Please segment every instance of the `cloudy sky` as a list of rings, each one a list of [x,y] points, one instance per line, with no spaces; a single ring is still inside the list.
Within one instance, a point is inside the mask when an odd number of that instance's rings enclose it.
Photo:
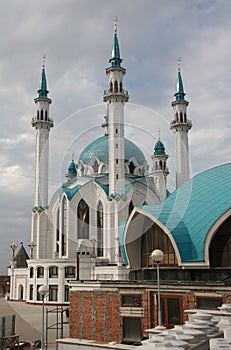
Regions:
[[[126,136],[137,143],[145,154],[148,162],[160,128],[161,138],[170,157],[169,164],[171,171],[169,178],[169,189],[174,190],[174,136],[168,125],[173,115],[171,104],[175,90],[178,57],[181,56],[181,70],[187,99],[190,103],[188,109],[188,118],[194,123],[189,135],[191,171],[193,175],[215,165],[231,161],[231,70],[230,66],[231,58],[231,1],[223,0],[116,0],[112,1],[106,0],[39,0],[12,0],[4,3],[0,13],[0,169],[1,176],[0,187],[1,200],[0,205],[0,274],[5,273],[11,256],[10,244],[15,241],[18,245],[22,242],[26,248],[30,240],[31,211],[33,204],[35,130],[31,126],[31,119],[35,116],[36,108],[33,100],[37,95],[41,70],[41,56],[46,53],[46,70],[49,92],[49,96],[52,100],[50,115],[54,119],[55,127],[50,134],[50,171],[49,176],[50,196],[65,179],[65,173],[73,151],[77,160],[80,153],[91,140],[102,135],[101,125],[105,111],[105,106],[102,102],[103,90],[107,88],[107,79],[105,72],[111,54],[114,16],[118,16],[118,34],[123,65],[127,70],[124,85],[129,91],[130,99],[125,111]]]

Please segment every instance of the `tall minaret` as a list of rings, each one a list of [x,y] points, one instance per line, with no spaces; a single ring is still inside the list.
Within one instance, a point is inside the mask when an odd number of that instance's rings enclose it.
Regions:
[[[123,89],[123,77],[126,71],[121,65],[122,60],[120,57],[120,53],[117,32],[117,17],[114,23],[114,39],[112,53],[112,57],[109,61],[111,66],[105,70],[108,77],[108,89],[104,93],[103,99],[108,105],[108,109],[109,125],[108,129],[109,135],[108,139],[109,145],[109,196],[116,196],[123,197],[125,192],[125,180],[124,157],[124,104],[129,100],[128,92]]]
[[[180,60],[179,58],[178,65],[177,90],[174,95],[176,100],[172,102],[172,106],[174,110],[174,118],[171,122],[170,127],[174,131],[175,135],[175,146],[176,168],[176,189],[190,178],[189,170],[189,160],[188,137],[188,130],[190,130],[192,126],[192,122],[187,119],[187,107],[189,102],[185,100],[185,96],[182,78],[181,79],[180,64]]]
[[[49,148],[49,132],[53,125],[53,120],[49,116],[49,107],[52,101],[48,98],[48,94],[46,78],[45,69],[45,54],[43,58],[40,87],[38,91],[38,97],[34,99],[37,106],[37,113],[36,117],[32,119],[32,125],[36,130],[36,141],[35,164],[35,179],[34,200],[34,204],[35,208],[40,208],[43,210],[47,208],[48,204],[48,170]]]

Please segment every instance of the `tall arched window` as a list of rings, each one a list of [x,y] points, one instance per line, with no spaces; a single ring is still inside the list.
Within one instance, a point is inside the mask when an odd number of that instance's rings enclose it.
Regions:
[[[134,174],[135,166],[133,162],[131,161],[129,164],[129,166],[130,174]]]
[[[65,196],[63,197],[62,206],[62,224],[61,247],[61,255],[64,256],[66,255],[66,250],[67,232],[67,200]]]
[[[131,201],[130,200],[129,207],[129,216],[134,208],[133,202]]]
[[[115,80],[114,87],[114,92],[118,92],[118,84],[117,80]]]
[[[41,120],[43,120],[43,110],[41,110]]]
[[[60,223],[59,216],[60,212],[59,207],[56,214],[56,244],[55,251],[58,256],[60,250],[59,248],[60,246],[60,225],[59,227]]]
[[[142,254],[142,268],[146,268],[153,267],[153,263],[151,258],[151,254],[154,249],[161,249],[164,253],[164,261],[162,262],[162,266],[177,266],[177,260],[173,246],[169,238],[165,232],[148,218],[146,218],[144,225],[149,229],[143,234],[142,239],[141,256]]]
[[[231,267],[231,217],[229,217],[220,227],[213,238],[212,242],[211,242],[209,254],[210,256],[210,266],[213,267]]]
[[[84,239],[89,239],[89,208],[86,202],[82,199],[81,199],[78,205],[77,212],[77,238]]]
[[[97,256],[103,256],[103,207],[101,202],[99,202],[97,210]]]

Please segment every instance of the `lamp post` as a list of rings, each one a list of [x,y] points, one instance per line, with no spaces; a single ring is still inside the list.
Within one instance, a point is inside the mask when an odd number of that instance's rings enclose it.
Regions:
[[[158,326],[155,328],[161,329],[163,328],[162,323],[161,314],[160,297],[160,287],[159,270],[159,266],[161,262],[162,262],[164,258],[164,254],[161,250],[157,249],[156,249],[151,253],[151,257],[153,261],[153,262],[157,264],[157,278],[158,296]]]
[[[35,241],[31,241],[28,245],[30,248],[30,258],[33,259],[33,252],[36,245],[34,242]]]
[[[49,291],[49,287],[48,286],[44,284],[45,285],[40,286],[38,290],[39,293],[42,298],[42,329],[41,346],[41,350],[44,350],[44,336],[45,332],[44,327],[45,329],[44,324],[44,319],[45,321],[44,312],[44,298],[48,295]]]
[[[15,256],[15,251],[17,247],[17,244],[14,242],[13,242],[10,247],[11,247],[12,251],[12,255],[14,259]]]

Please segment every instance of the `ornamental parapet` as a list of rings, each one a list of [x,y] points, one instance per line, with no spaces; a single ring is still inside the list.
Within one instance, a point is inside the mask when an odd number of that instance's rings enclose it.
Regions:
[[[129,99],[129,95],[127,90],[124,90],[116,92],[112,91],[109,88],[108,90],[104,90],[104,92],[103,99],[105,103],[109,98],[110,100],[110,97],[115,99],[115,98],[119,100],[119,101],[124,100],[122,101],[127,102]]]
[[[187,122],[183,122],[172,120],[170,123],[170,128],[181,127],[187,127],[185,128],[190,129],[192,126],[192,121],[190,120],[185,121]]]
[[[32,119],[31,123],[33,127],[37,127],[38,125],[49,126],[50,128],[54,126],[53,119],[51,118],[46,119],[48,120],[43,120],[35,118],[32,118]]]

